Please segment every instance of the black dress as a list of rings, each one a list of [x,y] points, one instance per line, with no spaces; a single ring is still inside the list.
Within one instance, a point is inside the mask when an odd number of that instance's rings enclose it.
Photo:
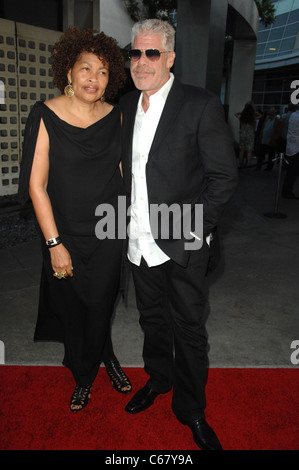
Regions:
[[[108,204],[117,219],[118,200],[119,196],[123,197],[123,183],[119,168],[120,154],[120,110],[115,106],[108,115],[86,128],[73,126],[62,120],[41,101],[33,106],[26,125],[19,188],[19,201],[24,204],[29,198],[28,192],[29,180],[39,126],[42,118],[48,133],[50,145],[49,156],[49,175],[47,191],[49,195],[58,231],[63,243],[70,253],[73,266],[73,278],[61,279],[54,278],[49,251],[42,235],[43,264],[41,278],[38,316],[34,338],[35,341],[59,341],[65,344],[65,357],[63,363],[71,370],[78,385],[84,387],[91,385],[95,378],[105,350],[111,350],[110,327],[111,317],[119,290],[121,265],[123,249],[123,240],[118,238],[118,234],[101,239],[97,238],[95,229],[100,217],[95,215],[96,208],[101,204]]]

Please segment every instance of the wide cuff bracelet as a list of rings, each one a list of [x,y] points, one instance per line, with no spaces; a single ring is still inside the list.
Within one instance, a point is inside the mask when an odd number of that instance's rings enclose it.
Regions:
[[[46,241],[46,244],[48,248],[51,248],[58,245],[62,243],[62,242],[59,236],[55,238],[50,238],[50,239]]]

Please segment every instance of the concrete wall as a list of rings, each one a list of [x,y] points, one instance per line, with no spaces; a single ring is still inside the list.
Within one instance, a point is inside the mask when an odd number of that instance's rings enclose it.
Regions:
[[[178,0],[178,20],[176,54],[175,74],[182,82],[209,89],[220,96],[223,83],[223,68],[225,45],[225,35],[231,35],[233,42],[233,47],[229,73],[225,84],[226,88],[224,103],[228,110],[228,121],[234,141],[239,139],[239,123],[234,116],[235,112],[243,109],[245,102],[250,100],[252,91],[255,53],[259,18],[257,9],[254,0],[200,0]]]
[[[120,47],[124,47],[130,43],[131,37],[131,30],[133,23],[122,0],[96,0],[92,1],[88,0],[64,0],[63,7],[64,14],[63,29],[66,30],[68,26],[73,25],[83,28],[92,28],[98,31],[102,31],[106,34],[116,39]]]
[[[49,61],[50,57],[49,47],[54,43],[61,34],[55,31],[31,26],[6,20],[0,19],[0,89],[2,88],[0,107],[0,173],[1,177],[0,186],[0,196],[14,194],[18,191],[19,165],[23,139],[24,127],[31,107],[38,100],[51,98],[59,93],[53,86]]]
[[[124,47],[128,45],[131,41],[131,31],[133,22],[129,16],[126,8],[121,0],[100,0],[100,29],[110,36],[114,37],[119,43],[120,47]]]
[[[254,1],[229,0],[228,20],[230,31],[229,31],[233,38],[233,51],[231,69],[227,92],[228,110],[228,121],[234,141],[239,141],[239,121],[234,115],[234,113],[242,110],[246,102],[251,100],[254,75],[254,69],[259,19],[258,11]]]
[[[178,0],[178,23],[176,41],[176,53],[175,74],[182,82],[193,85],[205,87],[220,95],[225,36],[227,11],[227,0],[201,0],[199,3],[195,0]]]

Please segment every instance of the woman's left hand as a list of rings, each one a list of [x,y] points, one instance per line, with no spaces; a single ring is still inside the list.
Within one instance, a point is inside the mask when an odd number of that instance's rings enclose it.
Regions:
[[[55,274],[56,273],[64,274],[64,278],[68,276],[73,277],[73,269],[71,257],[69,252],[62,243],[58,245],[49,249],[50,251],[52,268]]]

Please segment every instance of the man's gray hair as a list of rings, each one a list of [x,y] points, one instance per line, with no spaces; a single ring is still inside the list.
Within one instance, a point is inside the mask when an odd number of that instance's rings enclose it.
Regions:
[[[165,50],[170,51],[174,51],[175,41],[175,30],[171,24],[166,21],[161,20],[157,19],[148,19],[137,23],[136,22],[132,29],[132,45],[133,47],[134,40],[137,35],[147,33],[159,33],[162,37],[162,43]]]

